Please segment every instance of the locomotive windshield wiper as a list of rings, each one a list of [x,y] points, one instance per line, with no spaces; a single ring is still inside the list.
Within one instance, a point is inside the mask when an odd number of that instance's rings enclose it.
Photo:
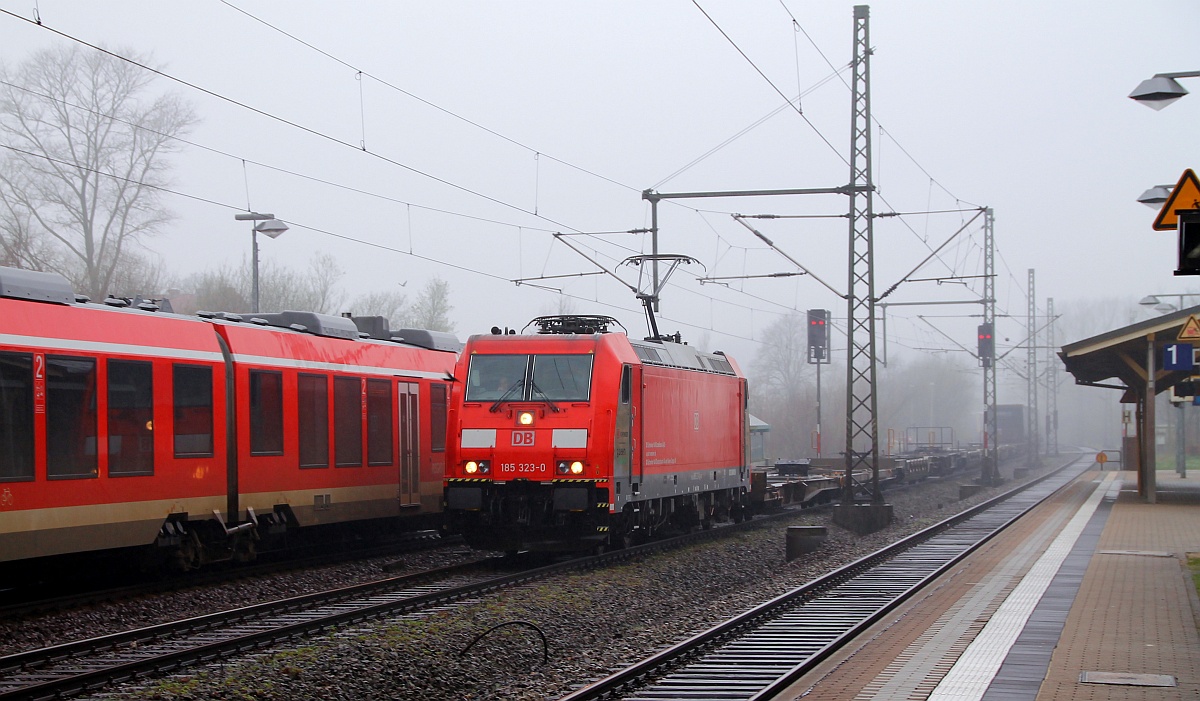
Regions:
[[[525,379],[520,379],[500,396],[492,405],[489,410],[492,413],[498,412],[502,403],[508,399],[513,392],[524,385]]]
[[[553,412],[558,413],[560,410],[551,398],[543,391],[539,388],[535,382],[531,382],[531,388],[533,392],[542,396]]]

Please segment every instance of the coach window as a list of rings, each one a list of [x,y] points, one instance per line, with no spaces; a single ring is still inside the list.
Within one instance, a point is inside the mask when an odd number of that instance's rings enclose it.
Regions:
[[[362,415],[361,380],[356,377],[335,377],[334,385],[335,466],[362,466]]]
[[[209,457],[213,455],[213,411],[212,368],[203,366],[175,365],[173,370],[174,457]]]
[[[394,463],[393,438],[393,420],[392,381],[386,380],[368,379],[367,384],[367,456],[369,465],[389,465]]]
[[[33,426],[33,354],[0,352],[0,481],[32,480],[34,476]]]
[[[141,361],[108,360],[107,365],[107,377],[108,397],[107,402],[109,471],[109,475],[151,475],[154,469],[152,363]]]
[[[46,372],[47,476],[51,478],[88,478],[97,476],[97,455],[96,444],[97,434],[96,359],[46,355]]]
[[[252,455],[283,455],[283,420],[282,372],[252,370],[249,374],[250,451]]]
[[[431,415],[431,451],[435,453],[445,452],[446,446],[447,418],[447,385],[439,383],[433,383],[430,389]]]
[[[305,468],[329,467],[328,441],[329,437],[328,408],[328,380],[326,376],[306,374],[299,374],[298,379],[298,405],[299,455],[300,467]]]

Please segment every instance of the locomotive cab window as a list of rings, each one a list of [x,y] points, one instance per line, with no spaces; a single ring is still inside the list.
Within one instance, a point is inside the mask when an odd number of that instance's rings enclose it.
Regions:
[[[97,476],[97,433],[96,360],[92,358],[54,356],[46,355],[47,478],[84,478]]]
[[[535,355],[476,355],[472,357],[467,380],[466,401],[589,401],[592,356],[581,354],[539,354]]]
[[[114,476],[123,475],[152,475],[154,470],[154,456],[152,366],[151,362],[137,361],[108,360],[107,365],[108,402],[107,400],[109,473]]]
[[[33,403],[33,354],[0,352],[0,481],[32,480],[34,476],[33,423],[34,410]]]
[[[175,457],[211,457],[213,453],[213,371],[209,366],[174,365],[173,370],[173,385],[174,451]]]
[[[496,401],[501,399],[519,401],[524,398],[525,375],[529,359],[529,355],[474,355],[471,359],[467,380],[466,401]]]
[[[250,436],[250,450],[252,455],[282,455],[284,451],[283,420],[282,373],[252,370],[249,374]]]
[[[533,378],[528,395],[533,400],[547,399],[553,401],[589,401],[592,355],[573,355],[535,355],[533,361]]]

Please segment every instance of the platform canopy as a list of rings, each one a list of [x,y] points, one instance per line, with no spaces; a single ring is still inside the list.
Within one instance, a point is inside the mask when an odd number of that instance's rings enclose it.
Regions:
[[[1200,373],[1195,369],[1163,369],[1167,360],[1166,347],[1172,344],[1192,344],[1193,349],[1200,347],[1200,306],[1194,306],[1063,346],[1059,353],[1068,371],[1074,376],[1077,384],[1123,390],[1120,402],[1136,404],[1137,408],[1137,467],[1139,496],[1153,504],[1156,500],[1156,425],[1154,396]],[[1184,348],[1177,348],[1172,357],[1175,362],[1188,358]]]
[[[1180,333],[1194,316],[1200,318],[1200,306],[1195,306],[1111,331],[1063,346],[1059,353],[1067,371],[1074,376],[1077,384],[1125,390],[1121,403],[1136,403],[1136,393],[1144,391],[1148,380],[1146,370],[1150,343],[1153,342],[1155,374],[1154,390],[1156,394],[1171,388],[1194,374],[1189,371],[1166,371],[1162,369],[1164,347],[1169,344],[1188,343],[1200,349],[1200,340],[1179,340]],[[1122,384],[1113,384],[1114,379]]]

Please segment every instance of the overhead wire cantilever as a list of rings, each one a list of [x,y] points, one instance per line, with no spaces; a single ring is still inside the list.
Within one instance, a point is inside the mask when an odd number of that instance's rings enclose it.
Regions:
[[[810,276],[828,289],[842,299],[846,299],[847,295],[837,290],[781,249],[770,239],[743,220],[743,215],[737,214],[732,214],[733,219],[746,228],[770,247],[806,274]]]

